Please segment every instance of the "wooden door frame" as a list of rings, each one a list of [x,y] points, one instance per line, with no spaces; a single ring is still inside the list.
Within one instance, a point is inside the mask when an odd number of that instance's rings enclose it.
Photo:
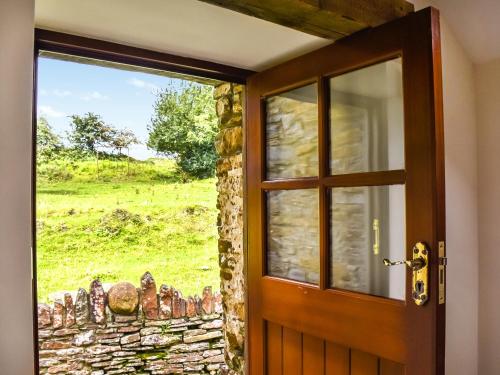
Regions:
[[[275,312],[262,310],[263,299],[260,291],[270,285],[263,269],[264,250],[256,253],[248,254],[252,246],[260,246],[265,249],[263,220],[260,216],[263,209],[263,191],[270,187],[279,188],[290,187],[290,181],[264,181],[264,152],[265,144],[260,134],[263,124],[262,98],[316,81],[321,93],[323,77],[340,74],[394,57],[396,49],[405,59],[413,61],[412,70],[406,68],[403,78],[405,89],[405,124],[410,122],[415,126],[406,128],[405,139],[412,137],[431,148],[420,151],[427,154],[416,161],[408,158],[410,150],[405,151],[407,163],[413,163],[411,167],[425,177],[422,192],[415,189],[406,193],[415,197],[434,213],[430,224],[414,205],[410,211],[418,213],[415,221],[425,226],[431,249],[430,287],[432,291],[438,291],[439,242],[445,241],[445,192],[442,84],[439,12],[433,8],[428,8],[379,27],[375,30],[365,30],[347,37],[333,44],[287,62],[251,77],[247,81],[247,91],[262,93],[260,99],[247,95],[246,149],[250,148],[260,150],[260,156],[247,154],[246,170],[247,226],[247,312],[248,367],[251,375],[264,374],[264,318],[271,321],[277,316]],[[419,354],[399,352],[397,359],[405,359],[406,364],[415,368],[423,355],[426,363],[434,363],[433,368],[421,368],[422,374],[431,375],[444,375],[445,334],[445,304],[439,304],[437,292],[431,294],[425,312],[427,328],[432,327],[432,335],[430,342],[419,337],[418,333],[425,325],[415,318],[421,310],[406,303],[409,318],[393,327],[409,334],[412,340],[424,349]],[[404,171],[374,172],[355,175],[326,177],[325,164],[320,162],[319,179],[329,178],[341,182],[346,186],[350,184],[379,185],[382,179],[386,185],[389,177],[397,184],[413,178]],[[300,283],[287,281],[288,288],[287,299],[294,302],[293,312],[294,318],[288,320],[289,327],[314,335],[322,329],[330,330],[330,336],[342,337],[342,332],[329,327],[304,323],[305,314],[294,309],[299,306],[301,290],[309,287]],[[348,69],[340,70],[331,68],[331,63],[339,54],[343,54],[343,60],[352,62]],[[325,160],[328,145],[320,127],[319,141],[320,159]],[[432,134],[418,131],[417,123],[430,123]],[[294,188],[306,188],[315,185],[306,181],[297,181]],[[324,260],[327,243],[322,237],[321,253]],[[320,280],[319,290],[326,288],[326,280],[324,276]],[[331,292],[339,297],[338,302],[346,292],[336,290]],[[359,349],[369,351],[370,345],[365,345],[358,341]],[[319,97],[318,108],[329,105]],[[277,310],[282,300],[275,294]],[[407,272],[407,285],[411,285],[411,275]],[[373,296],[359,296],[360,299],[371,300]],[[321,114],[321,109],[319,123],[327,121]],[[326,271],[326,261],[322,261],[321,268]],[[417,101],[409,100],[411,91],[419,94],[410,96]],[[424,157],[432,162],[420,164]],[[432,171],[426,168],[429,163],[433,164]],[[309,293],[314,293],[315,288],[309,288]],[[259,240],[251,246],[254,237]],[[411,185],[416,186],[414,178]],[[399,43],[402,47],[394,48]]]
[[[123,44],[42,29],[35,28],[35,57],[40,50],[57,53],[139,67],[153,69],[226,82],[245,84],[247,78],[256,72],[251,70],[239,68],[233,66],[192,58],[141,48],[128,46]]]

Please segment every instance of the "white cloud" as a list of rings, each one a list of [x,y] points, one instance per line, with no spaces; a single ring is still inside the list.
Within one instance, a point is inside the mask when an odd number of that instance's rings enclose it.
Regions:
[[[50,106],[42,105],[38,107],[38,111],[41,116],[49,117],[58,118],[66,116],[66,114],[62,112],[56,110]]]
[[[51,95],[52,96],[63,97],[67,97],[72,95],[73,94],[72,92],[68,90],[64,90],[56,89],[52,90],[40,89],[39,91],[39,95],[43,96],[47,96]]]
[[[68,90],[62,90],[56,89],[51,92],[56,96],[60,97],[64,97],[71,96],[72,94],[72,92]]]
[[[80,98],[86,101],[95,100],[108,100],[109,98],[109,97],[97,91],[94,91],[92,92],[84,95]]]
[[[153,92],[155,91],[159,91],[160,89],[160,87],[152,83],[141,80],[136,78],[132,78],[127,81],[128,84],[135,86],[135,87],[149,90]]]

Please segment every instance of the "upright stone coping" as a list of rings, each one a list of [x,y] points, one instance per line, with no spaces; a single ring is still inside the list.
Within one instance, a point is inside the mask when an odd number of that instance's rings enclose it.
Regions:
[[[90,286],[90,312],[91,318],[94,323],[101,324],[106,321],[106,304],[107,300],[105,291],[100,280],[93,280]]]
[[[233,374],[244,374],[245,365],[244,360],[245,326],[245,286],[243,240],[243,121],[244,85],[224,83],[215,88],[216,110],[219,121],[219,131],[216,141],[216,148],[219,158],[217,164],[217,188],[218,192],[217,205],[219,210],[218,221],[221,288],[223,303],[220,307],[224,315],[224,330],[226,363]]]
[[[142,309],[147,319],[158,319],[158,306],[157,289],[156,284],[152,276],[148,271],[141,277]]]
[[[128,314],[117,314],[110,309],[108,294],[104,290],[100,281],[94,280],[91,284],[89,293],[79,288],[75,302],[69,293],[65,294],[64,299],[55,301],[53,305],[39,304],[38,309],[40,374],[99,375],[128,374],[219,374],[226,373],[227,369],[224,363],[224,348],[222,306],[222,295],[218,292],[213,293],[211,287],[203,288],[201,297],[196,296],[184,298],[181,292],[172,287],[162,285],[158,294],[153,276],[148,272],[141,279],[141,288],[142,300],[137,303],[138,307]],[[148,300],[144,302],[144,295],[148,295]]]

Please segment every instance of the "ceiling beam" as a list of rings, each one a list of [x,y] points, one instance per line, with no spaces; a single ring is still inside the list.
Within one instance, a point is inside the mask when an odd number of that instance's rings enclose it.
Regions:
[[[335,40],[368,27],[373,27],[404,16],[414,11],[414,5],[404,0],[200,0],[200,1],[225,8],[310,34],[321,37]]]

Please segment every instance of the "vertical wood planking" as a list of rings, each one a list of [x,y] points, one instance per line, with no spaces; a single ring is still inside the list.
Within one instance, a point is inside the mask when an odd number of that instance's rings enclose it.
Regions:
[[[282,338],[283,340],[282,332],[283,328],[279,325],[271,322],[267,322],[267,329],[266,336],[267,334],[266,347],[266,370],[267,375],[283,375],[283,353]]]
[[[378,375],[378,364],[379,360],[376,356],[363,352],[355,350],[351,350],[351,371],[350,375]]]
[[[325,345],[324,341],[318,338],[305,334],[303,334],[303,353],[303,375],[323,375],[325,371]]]
[[[283,375],[302,375],[302,335],[301,333],[289,328],[283,327]],[[268,375],[274,375],[273,373]]]
[[[345,347],[335,344],[328,342],[327,341],[325,349],[325,375],[350,375],[350,356],[349,349]]]
[[[403,365],[395,362],[383,359],[381,359],[380,364],[380,370],[379,375],[403,375],[405,374],[405,370]]]

